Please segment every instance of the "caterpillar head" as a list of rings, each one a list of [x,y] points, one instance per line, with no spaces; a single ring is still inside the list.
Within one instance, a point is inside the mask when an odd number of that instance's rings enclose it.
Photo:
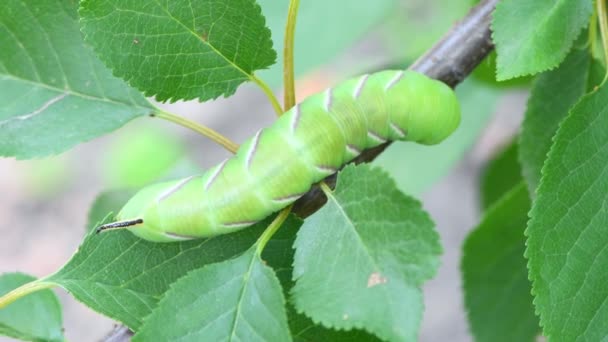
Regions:
[[[459,125],[461,116],[459,103],[453,90],[445,84],[439,81],[431,79],[424,75],[410,71],[406,71],[403,78],[388,91],[386,99],[389,106],[395,114],[390,116],[392,120],[407,133],[404,140],[413,141],[421,144],[430,145],[438,144],[451,135]]]

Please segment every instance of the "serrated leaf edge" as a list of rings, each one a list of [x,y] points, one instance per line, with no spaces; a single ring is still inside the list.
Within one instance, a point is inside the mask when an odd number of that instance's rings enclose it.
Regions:
[[[534,299],[533,301],[535,314],[539,319],[539,326],[541,327],[543,335],[549,340],[551,340],[551,332],[545,330],[546,324],[544,315],[539,310],[537,303],[537,291],[536,287],[537,283],[533,274],[533,270],[532,263],[529,256],[530,251],[528,243],[530,236],[530,231],[532,223],[535,222],[535,218],[538,210],[536,203],[546,196],[543,190],[545,186],[545,177],[548,173],[548,169],[552,167],[554,162],[552,158],[557,152],[555,151],[556,147],[557,137],[564,128],[563,127],[572,116],[572,110],[578,106],[582,101],[597,92],[594,90],[581,97],[570,109],[564,119],[560,121],[558,128],[552,138],[551,147],[541,169],[541,177],[536,192],[536,199],[533,201],[531,209],[528,214],[529,219],[524,233],[526,237],[524,256],[527,260],[528,278],[532,285],[531,288],[531,293]]]
[[[341,326],[337,326],[333,324],[325,322],[309,315],[306,311],[300,308],[296,304],[294,299],[295,295],[294,286],[289,292],[289,302],[297,313],[304,315],[312,321],[315,325],[319,325],[337,331],[351,331],[356,329],[364,331],[383,340],[390,340],[390,336],[385,335],[371,330],[358,321],[348,321],[350,325]],[[332,196],[341,185],[340,175],[346,170],[353,170],[359,168],[365,168],[369,171],[376,172],[385,176],[387,181],[395,188],[395,191],[413,201],[415,204],[429,221],[435,224],[428,212],[424,210],[421,202],[416,198],[405,194],[398,188],[396,182],[387,171],[378,166],[366,164],[347,164],[338,174],[335,188],[332,191]],[[414,285],[421,295],[421,302],[422,314],[426,308],[423,299],[421,285]],[[439,261],[432,273],[426,280],[432,279],[437,274],[439,267]],[[443,252],[443,246],[439,243],[439,249],[437,254],[438,258]],[[433,231],[437,237],[440,242],[438,231],[433,226]],[[422,320],[422,315],[417,320],[417,324],[419,328]],[[300,277],[292,277],[292,281],[296,282]],[[295,256],[292,265],[292,269],[295,269]],[[292,248],[297,251],[295,244],[296,239]],[[415,333],[420,334],[420,329]]]
[[[488,208],[484,213],[478,224],[472,229],[463,242],[461,250],[462,250],[462,254],[459,266],[462,281],[460,285],[461,293],[465,294],[468,282],[465,274],[464,262],[469,256],[467,247],[471,242],[471,240],[479,234],[481,225],[485,222],[488,217],[492,216],[496,212],[500,210],[503,205],[512,199],[517,192],[523,187],[527,189],[527,183],[523,179],[505,193]],[[466,302],[464,306],[470,333],[475,337],[473,328],[472,327],[472,313]],[[528,281],[532,282],[529,278],[529,271],[528,274]],[[528,191],[528,197],[532,196]],[[536,312],[536,305],[535,308],[535,315],[538,316]]]
[[[280,291],[281,303],[284,310],[285,316],[287,318],[286,306],[287,302],[280,282],[276,276],[275,270],[271,267],[267,266],[261,257],[255,251],[256,243],[251,248],[238,255],[232,257],[219,262],[207,264],[199,268],[191,270],[171,283],[166,291],[161,296],[155,308],[147,315],[141,319],[142,323],[139,330],[143,329],[146,325],[149,317],[154,314],[156,310],[164,304],[164,302],[170,300],[167,296],[168,292],[175,290],[176,285],[178,282],[191,275],[191,273],[198,272],[210,267],[227,262],[232,261],[248,253],[252,253],[252,258],[248,272],[251,273],[251,268],[257,257],[261,267],[271,271],[275,281],[276,281]],[[241,299],[245,286],[242,286],[241,293],[239,296],[239,302],[237,312],[240,311]],[[134,338],[137,337],[138,331],[135,331]],[[234,329],[236,326],[233,321],[232,328]],[[289,331],[289,325],[287,325],[288,330],[291,336],[291,331]],[[235,319],[237,318],[238,314],[235,314]],[[250,283],[248,279],[246,283]]]
[[[111,71],[113,76],[119,78],[128,84],[131,88],[136,89],[147,97],[152,97],[156,100],[163,103],[174,103],[181,100],[187,101],[196,99],[200,103],[206,102],[211,100],[215,100],[221,96],[225,98],[232,96],[243,82],[247,80],[252,81],[255,79],[254,72],[248,73],[243,70],[240,66],[236,64],[219,51],[210,43],[203,41],[203,43],[209,47],[219,56],[235,69],[245,76],[245,80],[240,80],[234,92],[226,92],[210,98],[204,99],[199,96],[185,97],[172,96],[165,98],[160,96],[154,92],[149,90],[143,89],[133,84],[133,77],[128,78],[118,70],[111,65],[110,60],[105,58],[103,53],[98,50],[95,45],[90,43],[90,38],[84,29],[87,21],[83,19],[81,12],[88,10],[84,7],[93,0],[80,0],[78,9],[79,25],[83,39],[93,50],[98,59],[102,61],[105,66]],[[270,48],[274,55],[274,59],[269,65],[256,70],[262,70],[267,69],[271,66],[276,63],[277,58],[277,54],[274,48],[270,29],[267,25],[266,19],[262,12],[261,6],[255,0],[251,0],[253,7],[262,18],[263,26],[262,30],[268,34],[271,43]],[[179,25],[184,27],[189,32],[201,40],[198,35],[193,32],[189,28],[179,21],[175,20]]]
[[[519,71],[515,73],[506,71],[504,69],[502,55],[498,53],[498,48],[495,48],[497,52],[496,65],[496,74],[495,76],[497,81],[505,81],[523,76],[534,75],[539,73],[556,69],[564,60],[572,48],[574,43],[581,32],[588,27],[589,23],[588,21],[587,24],[582,26],[574,37],[569,43],[570,47],[567,51],[565,51],[558,61],[556,61],[554,65],[549,64],[544,67],[537,70]],[[491,32],[491,38],[496,47],[498,46],[496,39],[497,32],[495,27],[496,23],[496,13],[502,11],[506,1],[499,1],[492,14],[492,20],[490,24]]]
[[[530,91],[530,95],[527,100],[526,104],[526,108],[521,126],[520,132],[517,138],[517,144],[518,148],[517,159],[520,166],[520,173],[527,186],[531,199],[534,204],[536,195],[540,186],[540,182],[544,174],[543,170],[554,142],[557,134],[562,123],[569,117],[571,109],[577,106],[584,96],[591,92],[586,92],[571,106],[566,115],[560,122],[556,131],[551,138],[551,147],[545,155],[545,161],[541,170],[541,176],[539,179],[539,184],[533,189],[526,176],[523,166],[525,162],[523,159],[522,150],[522,139],[527,128],[526,122],[528,122],[530,116],[528,111],[531,103],[535,98],[533,93],[539,82],[539,78],[543,75],[539,75],[535,78]],[[591,65],[594,61],[591,61],[585,75],[585,84],[588,84],[591,74]],[[548,71],[552,71],[558,68],[560,66],[556,66],[553,70]]]

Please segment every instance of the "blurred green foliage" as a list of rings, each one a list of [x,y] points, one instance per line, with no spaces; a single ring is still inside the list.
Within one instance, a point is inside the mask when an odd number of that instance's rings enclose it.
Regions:
[[[509,191],[522,181],[521,167],[518,161],[518,146],[515,140],[496,153],[493,160],[486,164],[481,176],[480,183],[480,198],[481,208],[485,210],[489,209],[492,205],[503,197]]]
[[[131,125],[119,131],[111,142],[104,154],[103,161],[103,175],[106,185],[111,188],[135,188],[143,186],[167,175],[170,171],[184,155],[185,147],[182,141],[169,131],[156,124],[137,122],[137,125]],[[159,124],[166,125],[164,122]]]

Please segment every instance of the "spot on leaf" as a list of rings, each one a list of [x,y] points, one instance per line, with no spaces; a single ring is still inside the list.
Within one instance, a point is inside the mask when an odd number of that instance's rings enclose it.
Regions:
[[[387,282],[387,278],[383,276],[378,272],[374,272],[372,273],[371,273],[368,279],[367,286],[369,288],[382,284],[386,283]]]

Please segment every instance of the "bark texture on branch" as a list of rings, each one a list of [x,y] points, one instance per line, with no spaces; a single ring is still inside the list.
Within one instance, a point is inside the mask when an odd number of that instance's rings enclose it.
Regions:
[[[409,69],[423,73],[432,78],[442,81],[453,88],[469,75],[472,71],[494,48],[491,38],[490,26],[491,14],[499,0],[486,0],[473,7],[462,20],[455,24],[447,34],[425,54],[418,59]],[[326,201],[325,197],[319,188],[315,186],[307,194],[297,201],[294,207],[294,212],[301,217],[307,217],[319,209]],[[129,341],[133,334],[125,326],[118,326],[105,337],[101,342],[124,342]],[[389,146],[390,142],[365,151],[353,162],[359,163],[372,161]],[[336,179],[335,175],[329,177],[325,180],[332,188]]]

